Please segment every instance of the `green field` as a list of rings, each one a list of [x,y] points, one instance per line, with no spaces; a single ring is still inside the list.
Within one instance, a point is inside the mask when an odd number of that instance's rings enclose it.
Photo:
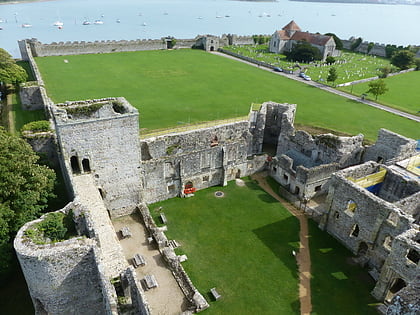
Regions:
[[[391,107],[402,110],[415,115],[420,115],[420,95],[419,91],[420,83],[420,71],[414,71],[408,73],[389,77],[384,80],[389,90],[384,94],[378,97],[378,102]],[[368,84],[370,83],[362,83],[357,85],[341,88],[347,92],[351,92],[356,95],[360,95],[369,89]],[[369,94],[368,99],[375,100],[373,95]]]
[[[389,59],[358,53],[346,51],[342,51],[340,56],[336,57],[336,63],[327,66],[324,62],[318,61],[308,64],[303,63],[299,64],[304,68],[306,73],[311,76],[312,80],[321,81],[326,84],[333,85],[377,76],[380,69],[390,65]],[[286,55],[271,53],[268,50],[268,45],[258,45],[254,46],[246,45],[244,46],[229,46],[223,48],[230,51],[286,69],[299,70],[293,66],[297,63],[295,62],[286,61]],[[326,81],[330,67],[336,68],[338,77],[335,83]]]
[[[176,198],[157,203],[149,206],[156,222],[159,222],[157,209],[161,206],[168,220],[166,236],[170,239],[174,239],[182,245],[178,254],[185,253],[189,258],[183,265],[195,285],[208,301],[212,301],[208,291],[215,286],[223,298],[216,302],[211,302],[211,308],[205,313],[214,314],[299,314],[300,304],[298,298],[298,267],[291,251],[298,248],[299,240],[299,222],[273,198],[264,192],[253,180],[245,179],[246,187],[237,186],[234,181],[229,182],[227,187],[215,187],[199,191],[191,198]],[[376,314],[368,304],[374,302],[368,293],[372,288],[372,281],[366,281],[367,272],[355,266],[348,265],[345,260],[352,254],[326,233],[319,230],[311,223],[310,241],[312,260],[312,301],[314,314]],[[224,191],[225,197],[217,198],[213,195],[217,191]],[[344,275],[350,279],[343,279]]]
[[[172,127],[184,124],[248,115],[250,104],[272,101],[298,104],[296,122],[354,134],[363,133],[367,139],[375,140],[379,129],[385,127],[403,135],[414,138],[420,138],[420,132],[416,123],[353,101],[349,101],[340,97],[239,62],[197,50],[167,50],[92,55],[66,56],[36,58],[51,98],[56,102],[97,98],[113,96],[123,96],[140,111],[140,127],[146,130]]]

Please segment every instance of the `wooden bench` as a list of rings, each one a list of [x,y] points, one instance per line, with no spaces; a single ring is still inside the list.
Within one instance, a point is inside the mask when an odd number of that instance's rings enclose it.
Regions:
[[[167,222],[166,216],[163,214],[165,213],[161,213],[160,216],[160,218],[163,224],[166,224]]]
[[[216,301],[220,299],[221,297],[221,296],[216,290],[216,288],[212,288],[210,291]]]
[[[146,265],[146,263],[145,259],[142,255],[138,254],[135,254],[133,258],[133,264],[136,269],[137,267]]]
[[[130,229],[126,226],[124,227],[120,230],[120,231],[123,238],[126,238],[131,237],[132,234],[131,233]]]
[[[146,275],[144,278],[144,280],[146,284],[147,289],[152,289],[150,288],[158,287],[158,284],[154,276],[155,275]]]

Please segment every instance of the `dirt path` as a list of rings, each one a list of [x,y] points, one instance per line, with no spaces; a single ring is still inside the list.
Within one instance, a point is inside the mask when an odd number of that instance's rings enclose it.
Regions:
[[[299,268],[299,277],[300,281],[299,286],[299,294],[301,315],[309,315],[312,309],[310,283],[310,271],[311,265],[308,236],[308,222],[306,216],[298,209],[276,194],[268,184],[265,178],[266,176],[260,173],[251,176],[252,179],[256,180],[261,187],[268,193],[277,200],[293,215],[299,220],[300,226],[300,249],[296,257]]]

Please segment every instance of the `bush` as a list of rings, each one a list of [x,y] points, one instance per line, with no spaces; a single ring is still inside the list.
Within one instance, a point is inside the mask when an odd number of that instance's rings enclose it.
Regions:
[[[415,70],[418,71],[420,70],[420,58],[416,58],[415,61],[415,67],[416,65]]]
[[[51,130],[49,121],[43,120],[39,121],[34,121],[26,124],[21,128],[21,132],[25,131],[42,132],[46,132]]]
[[[334,57],[330,56],[329,55],[326,59],[326,64],[329,64],[330,65],[335,63],[336,59]]]
[[[49,238],[53,241],[59,241],[64,239],[67,229],[64,225],[63,220],[64,222],[65,213],[57,212],[47,214],[43,221],[39,224],[38,228],[43,234],[45,238]]]

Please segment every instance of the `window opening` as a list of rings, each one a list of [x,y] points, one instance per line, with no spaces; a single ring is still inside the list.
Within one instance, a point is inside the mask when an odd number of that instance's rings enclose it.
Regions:
[[[351,234],[349,235],[353,237],[358,237],[360,229],[359,231],[359,228],[357,224],[353,227]]]
[[[410,249],[407,254],[407,259],[416,264],[418,263],[420,259],[420,255],[419,254],[416,250],[412,249]]]
[[[86,158],[82,160],[82,165],[84,173],[85,172],[91,172],[90,164],[89,159],[86,159]]]
[[[77,156],[73,156],[70,158],[70,162],[73,174],[80,174],[80,168],[79,161]]]

